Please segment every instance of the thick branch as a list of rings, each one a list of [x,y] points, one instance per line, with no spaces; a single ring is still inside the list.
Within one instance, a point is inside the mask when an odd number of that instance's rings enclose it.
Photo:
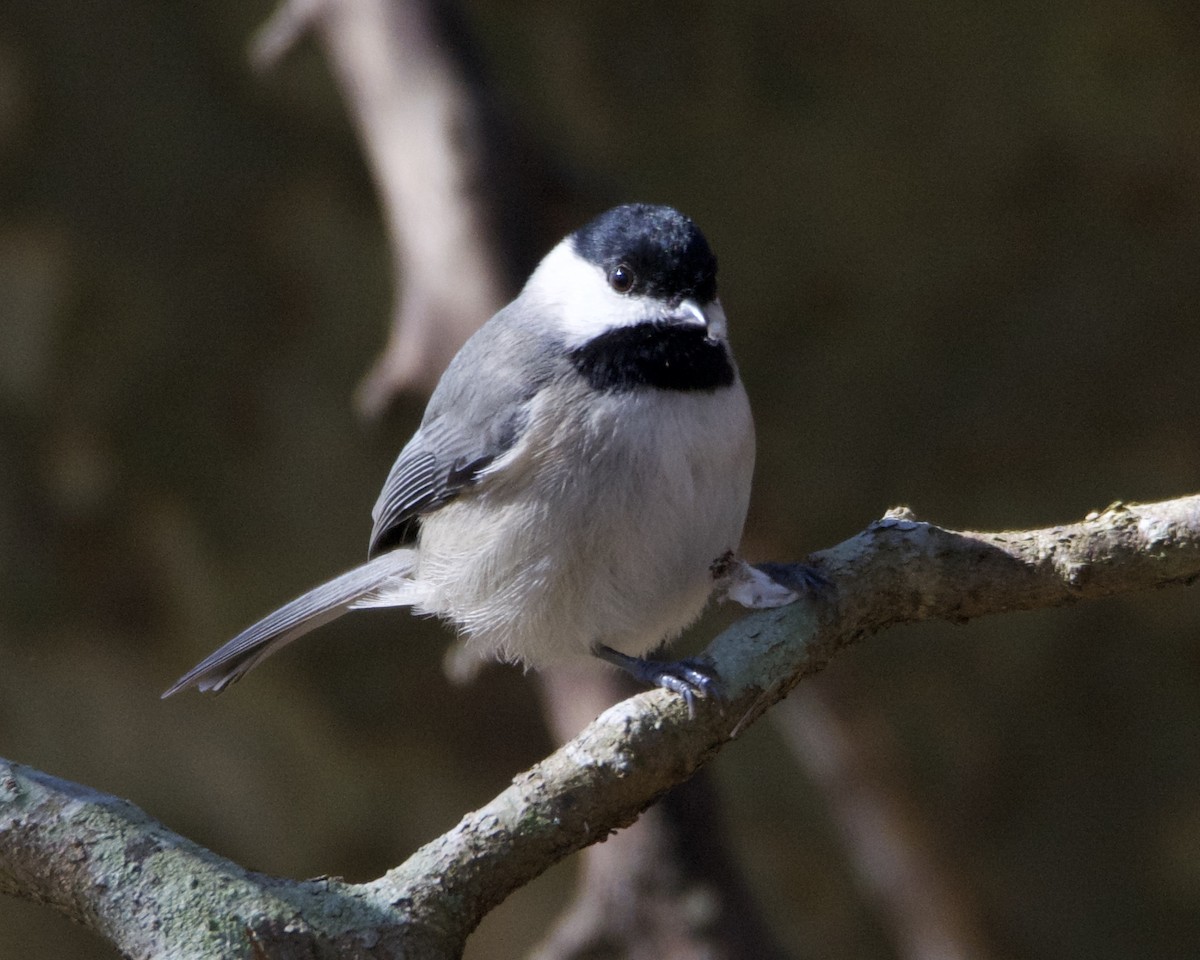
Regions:
[[[18,767],[0,768],[0,891],[48,903],[108,937],[130,956],[246,956],[269,945],[271,956],[316,955],[454,957],[485,912],[559,859],[631,822],[664,791],[683,780],[806,675],[818,670],[844,645],[896,623],[936,619],[961,621],[991,613],[1053,606],[1156,587],[1190,583],[1200,577],[1200,500],[1199,496],[1147,505],[1115,505],[1075,525],[1000,534],[958,533],[913,520],[907,512],[894,512],[845,543],[810,558],[831,584],[791,606],[749,615],[714,640],[708,651],[726,685],[726,703],[705,703],[691,721],[681,700],[660,690],[641,694],[606,711],[575,739],[524,774],[499,796],[377,881],[355,886],[329,881],[292,882],[249,873],[181,838],[122,801]],[[775,565],[771,572],[786,578],[793,568]]]
[[[331,880],[299,882],[253,873],[177,835],[127,801],[0,759],[0,892],[47,904],[107,939],[130,958],[200,958],[264,956],[281,959],[296,957],[452,957],[461,949],[461,935],[451,940],[417,922],[404,909],[382,908],[353,887]]]

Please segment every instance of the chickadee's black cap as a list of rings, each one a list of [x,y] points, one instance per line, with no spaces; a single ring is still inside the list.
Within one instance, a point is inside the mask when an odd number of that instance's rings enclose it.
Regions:
[[[571,238],[576,253],[609,273],[622,263],[632,270],[634,277],[630,292],[676,302],[690,296],[703,303],[714,300],[717,292],[716,279],[717,261],[704,235],[692,220],[671,207],[645,204],[625,204],[606,211],[576,231]]]

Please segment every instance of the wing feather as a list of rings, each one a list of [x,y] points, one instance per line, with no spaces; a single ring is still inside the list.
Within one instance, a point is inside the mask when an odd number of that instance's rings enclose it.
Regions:
[[[415,543],[420,517],[452,500],[480,480],[487,469],[519,441],[527,419],[526,397],[508,410],[506,415],[495,416],[500,411],[490,410],[492,418],[486,429],[444,418],[425,423],[402,451],[390,472],[372,512],[374,523],[367,555],[373,557],[390,549]]]

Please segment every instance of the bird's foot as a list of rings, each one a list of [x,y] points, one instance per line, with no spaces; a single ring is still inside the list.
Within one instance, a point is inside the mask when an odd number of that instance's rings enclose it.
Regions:
[[[834,590],[834,583],[814,566],[802,563],[788,563],[764,562],[755,565],[755,569],[764,574],[774,581],[799,593],[821,593]]]
[[[721,595],[750,609],[767,609],[787,605],[799,599],[801,595],[829,588],[832,584],[813,567],[801,564],[766,563],[751,565],[730,552],[715,560],[711,567],[712,576]]]
[[[598,645],[593,648],[594,655],[625,671],[644,684],[654,687],[661,687],[683,697],[688,707],[689,717],[695,718],[695,699],[720,699],[722,695],[720,679],[711,663],[699,658],[690,658],[674,661],[653,660],[630,656],[603,645]]]

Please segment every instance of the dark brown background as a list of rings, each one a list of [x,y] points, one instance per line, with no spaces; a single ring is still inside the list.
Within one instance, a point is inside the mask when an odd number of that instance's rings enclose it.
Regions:
[[[269,4],[16,0],[0,10],[0,754],[129,798],[196,840],[255,868],[297,876],[372,877],[492,795],[549,747],[527,679],[511,668],[489,669],[471,688],[451,688],[439,671],[446,633],[396,612],[361,614],[328,628],[220,698],[157,699],[171,679],[252,618],[363,556],[374,494],[421,409],[416,400],[371,426],[355,419],[349,397],[382,342],[392,283],[373,191],[317,47],[307,43],[264,79],[247,69],[244,48]],[[702,223],[721,259],[723,297],[760,428],[759,469],[747,545],[753,557],[792,558],[839,541],[897,502],[945,525],[990,529],[1068,521],[1118,498],[1150,500],[1199,490],[1200,18],[1188,3],[900,4],[472,2],[465,7],[502,94],[598,195],[674,203]],[[842,655],[825,678],[843,704],[889,725],[921,813],[977,900],[996,957],[1194,957],[1200,936],[1200,601],[1192,590],[1067,610],[896,631]],[[896,953],[846,862],[823,800],[768,723],[722,754],[714,769],[747,872],[777,930],[797,958],[888,958]],[[570,863],[506,903],[471,943],[475,960],[521,956],[565,899]],[[0,900],[0,956],[78,958],[112,955],[88,935],[36,906]]]

